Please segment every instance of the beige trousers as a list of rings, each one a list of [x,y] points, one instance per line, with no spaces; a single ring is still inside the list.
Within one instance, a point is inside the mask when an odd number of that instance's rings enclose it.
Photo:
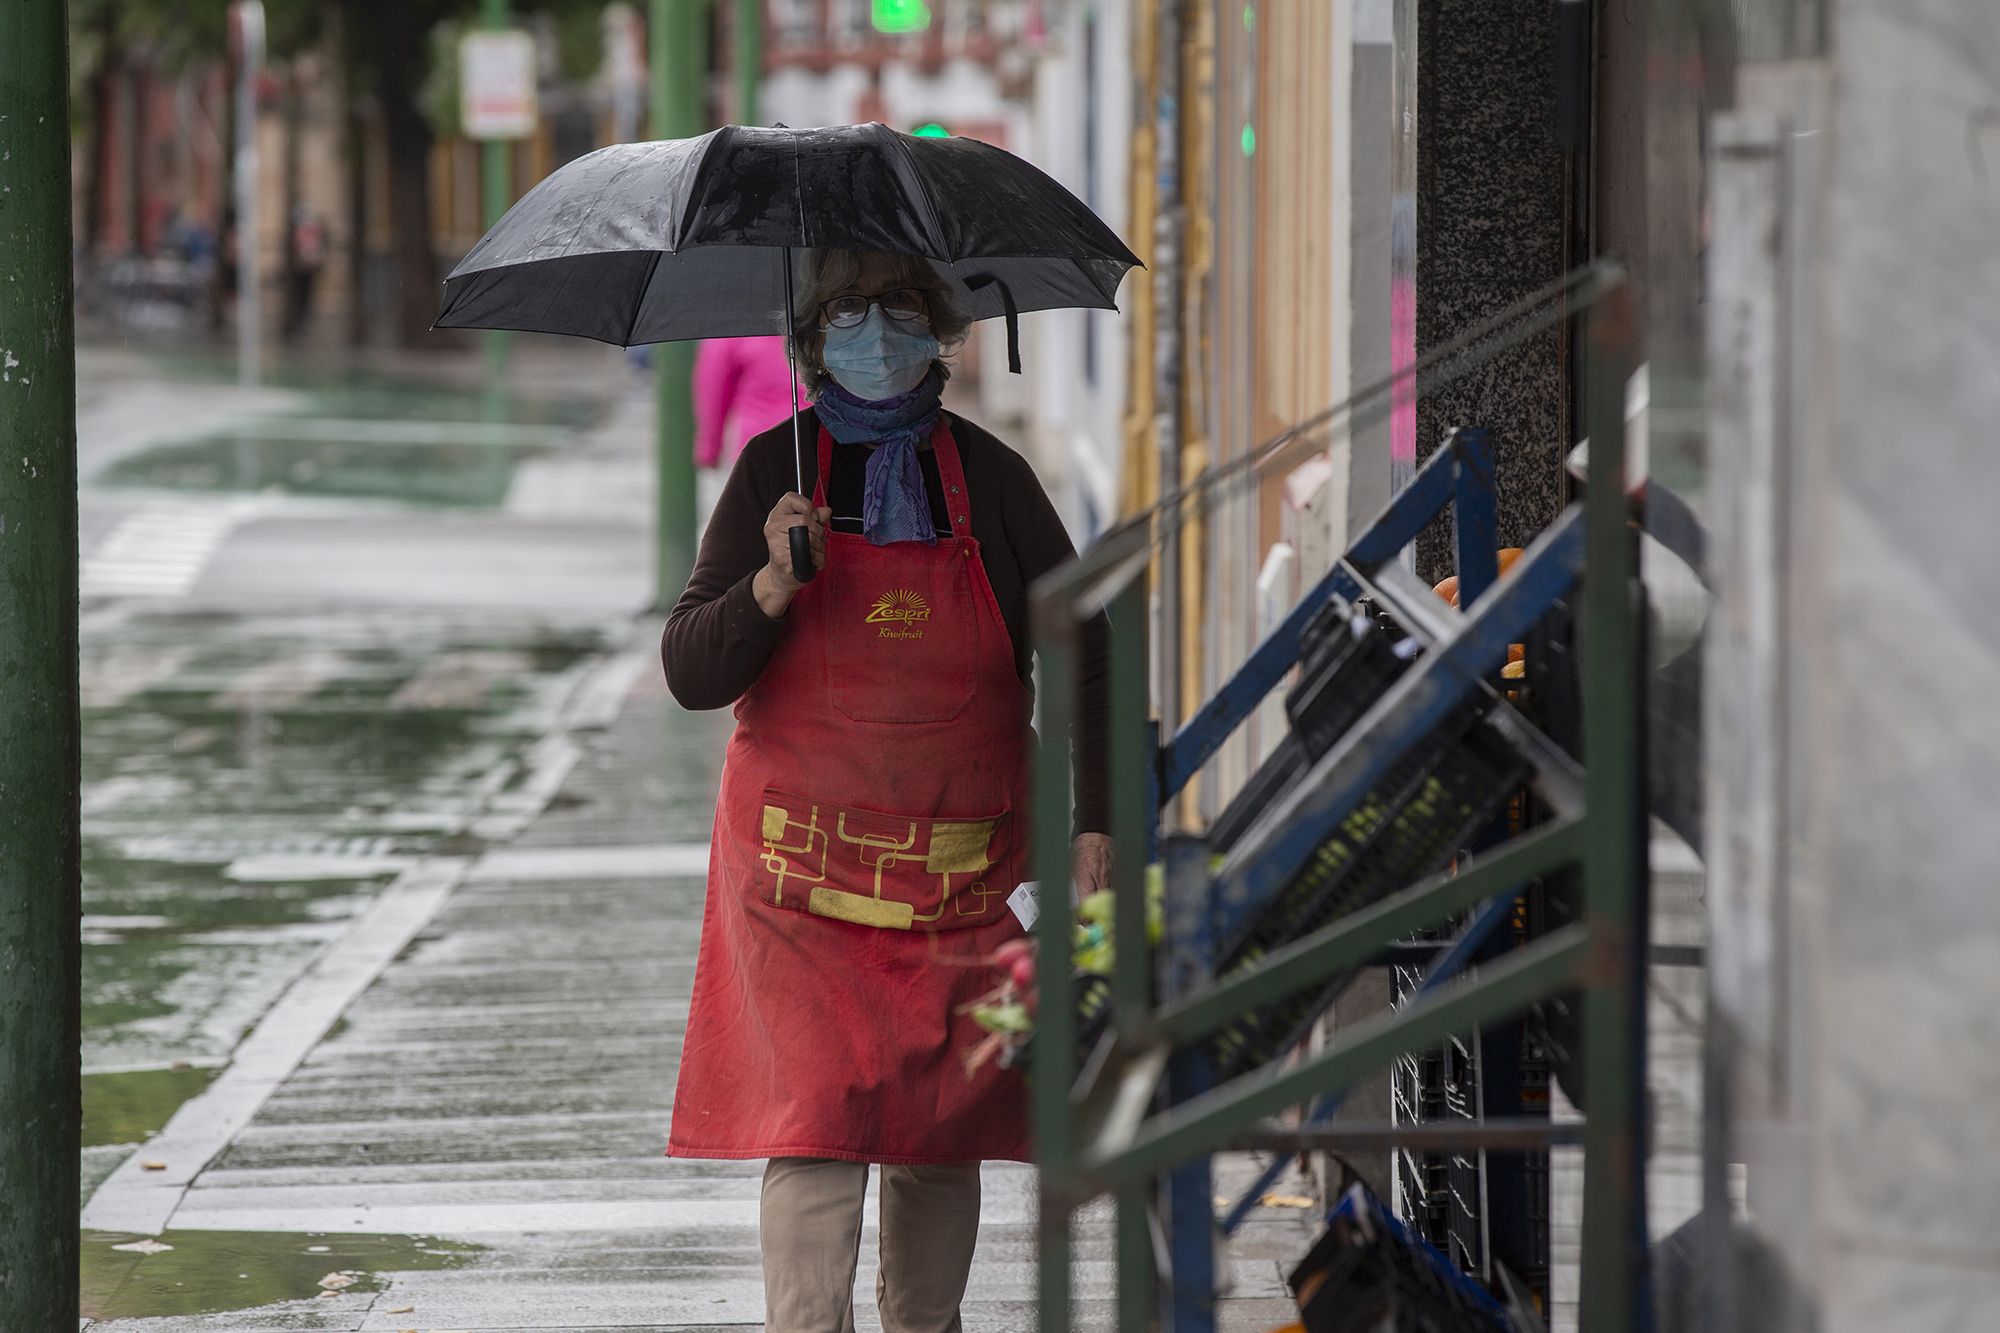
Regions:
[[[853,1292],[862,1227],[868,1164],[809,1158],[770,1159],[762,1183],[760,1229],[767,1311],[766,1333],[854,1333]],[[883,1333],[960,1333],[960,1311],[977,1236],[981,1181],[977,1162],[936,1166],[881,1166],[878,1301]]]

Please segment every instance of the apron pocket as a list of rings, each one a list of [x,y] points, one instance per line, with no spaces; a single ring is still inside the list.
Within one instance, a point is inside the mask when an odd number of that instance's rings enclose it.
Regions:
[[[853,538],[839,552],[849,568],[828,571],[829,603],[821,621],[832,706],[852,721],[912,725],[957,719],[971,701],[986,649],[970,566],[978,559],[969,542],[940,542],[936,548],[859,548]]]
[[[775,788],[765,789],[757,832],[759,843],[751,879],[757,899],[768,907],[880,929],[943,931],[987,925],[1007,915],[1005,900],[1015,887],[1014,821],[1009,810],[976,819],[897,815],[819,801]]]

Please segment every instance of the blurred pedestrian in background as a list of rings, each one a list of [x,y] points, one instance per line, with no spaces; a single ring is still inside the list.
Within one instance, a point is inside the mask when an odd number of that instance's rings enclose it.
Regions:
[[[309,315],[316,283],[327,258],[328,242],[325,223],[309,205],[301,204],[294,210],[292,218],[283,335],[288,340],[295,339],[303,329]]]
[[[789,419],[795,398],[783,335],[704,339],[697,350],[692,382],[695,422],[693,449],[698,475],[698,500],[701,522],[705,524],[722,490],[723,480],[750,438]]]

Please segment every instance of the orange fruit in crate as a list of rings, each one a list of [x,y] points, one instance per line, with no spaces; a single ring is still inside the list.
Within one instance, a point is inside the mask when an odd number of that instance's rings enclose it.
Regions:
[[[1525,660],[1525,645],[1519,643],[1509,644],[1508,655],[1508,663],[1518,663]]]
[[[1454,575],[1441,580],[1433,586],[1434,593],[1454,607],[1459,606],[1459,577]],[[1523,547],[1500,548],[1496,553],[1497,571],[1503,576],[1523,554]]]
[[[1525,679],[1525,660],[1515,659],[1508,662],[1501,670],[1502,679],[1513,680],[1520,680]]]

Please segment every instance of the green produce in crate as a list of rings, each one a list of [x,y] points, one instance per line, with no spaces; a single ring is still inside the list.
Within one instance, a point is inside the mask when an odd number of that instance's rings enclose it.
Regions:
[[[1035,944],[1031,938],[1010,941],[987,960],[999,975],[993,989],[964,1009],[988,1035],[967,1057],[968,1070],[976,1069],[999,1054],[1010,1063],[1034,1031],[1035,977]],[[1078,1034],[1086,1040],[1100,1028],[1110,1009],[1111,993],[1108,977],[1115,963],[1114,935],[1115,896],[1109,891],[1087,895],[1077,905],[1073,928],[1071,964],[1077,976]],[[1148,943],[1155,946],[1164,936],[1164,874],[1161,865],[1148,865],[1144,880]]]
[[[1489,732],[1475,727],[1413,766],[1393,771],[1346,818],[1285,889],[1225,955],[1219,974],[1229,977],[1253,968],[1271,953],[1347,914],[1368,906],[1424,875],[1442,868],[1491,821],[1526,776],[1525,766]],[[1228,1024],[1212,1039],[1211,1054],[1219,1076],[1230,1077],[1281,1056],[1352,975],[1348,973],[1317,982]],[[1439,737],[1451,737],[1458,728],[1446,727]]]
[[[1112,937],[1115,913],[1115,895],[1109,891],[1101,891],[1084,897],[1078,905],[1073,941],[1073,963],[1080,972],[1108,975],[1115,965],[1115,954]],[[1164,871],[1157,863],[1148,867],[1145,877],[1146,923],[1149,945],[1157,945],[1164,936]]]
[[[1016,1003],[976,1007],[972,1011],[972,1018],[986,1031],[996,1033],[1023,1034],[1032,1031],[1033,1021],[1025,1004]]]

